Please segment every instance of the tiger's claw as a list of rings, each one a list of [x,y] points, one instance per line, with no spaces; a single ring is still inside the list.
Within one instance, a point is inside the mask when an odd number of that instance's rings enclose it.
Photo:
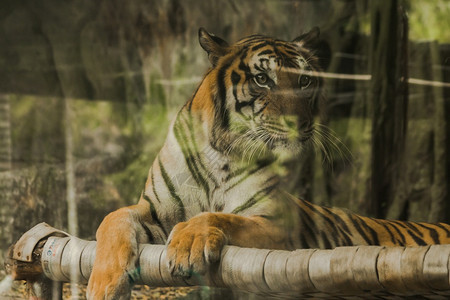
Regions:
[[[227,243],[227,239],[223,231],[219,228],[211,224],[208,220],[207,214],[202,214],[188,221],[177,224],[173,229],[169,237],[167,244],[167,255],[168,267],[171,274],[175,276],[179,276],[188,278],[195,274],[205,274],[208,269],[209,265],[219,260],[222,248]]]

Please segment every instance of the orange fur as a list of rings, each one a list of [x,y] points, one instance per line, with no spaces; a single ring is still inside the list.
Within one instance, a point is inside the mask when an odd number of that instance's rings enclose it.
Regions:
[[[97,241],[96,258],[88,284],[87,291],[87,299],[119,299],[124,295],[129,295],[131,291],[130,279],[127,272],[131,274],[135,271],[129,267],[137,266],[138,252],[137,243],[143,243],[147,242],[144,229],[140,228],[142,223],[151,220],[148,202],[141,200],[138,204],[120,209],[111,213],[105,217],[97,231],[96,237]]]
[[[213,78],[216,72],[212,71],[205,78],[202,85],[198,89],[194,99],[191,100],[192,104],[191,108],[193,113],[199,114],[202,121],[205,122],[208,127],[211,127],[213,123],[214,113],[214,105],[212,97],[212,92],[211,87],[215,87],[214,86]]]

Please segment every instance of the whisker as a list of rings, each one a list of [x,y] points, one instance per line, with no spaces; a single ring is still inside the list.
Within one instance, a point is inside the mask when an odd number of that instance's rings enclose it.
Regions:
[[[327,163],[332,167],[333,160],[338,159],[348,163],[352,164],[353,156],[351,152],[347,146],[342,142],[330,128],[322,124],[315,124],[314,131],[314,135],[317,135],[317,138],[312,139],[317,147],[318,146],[323,153]]]
[[[325,146],[321,140],[315,135],[314,134],[312,138],[313,144],[313,145],[319,147],[323,154],[323,157],[322,164],[326,163],[327,161],[331,161],[331,159],[329,156],[329,154]]]

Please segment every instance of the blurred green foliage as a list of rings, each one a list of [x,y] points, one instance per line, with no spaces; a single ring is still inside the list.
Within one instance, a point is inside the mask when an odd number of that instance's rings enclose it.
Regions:
[[[427,40],[430,41],[438,41],[441,43],[450,43],[450,1],[446,0],[429,0],[425,1],[417,0],[410,0],[406,2],[409,6],[409,12],[408,12],[410,28],[410,39],[417,41]]]

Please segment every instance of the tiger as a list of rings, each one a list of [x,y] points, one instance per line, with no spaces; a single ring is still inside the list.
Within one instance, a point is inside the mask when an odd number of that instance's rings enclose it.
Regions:
[[[316,118],[324,98],[322,69],[317,52],[320,30],[316,27],[291,41],[285,41],[261,35],[252,35],[239,40],[231,45],[221,38],[200,28],[198,33],[199,43],[208,56],[211,65],[193,95],[180,110],[171,124],[165,143],[149,169],[147,181],[137,204],[116,210],[105,217],[96,233],[97,244],[95,260],[87,289],[87,299],[129,299],[132,287],[139,272],[138,263],[138,243],[165,244],[169,271],[174,276],[188,277],[194,274],[204,274],[210,265],[217,262],[225,245],[244,247],[292,250],[302,248],[330,248],[355,245],[409,246],[450,243],[450,226],[443,223],[430,224],[405,221],[391,221],[361,216],[340,208],[320,206],[293,196],[282,189],[281,184],[288,159],[301,155],[318,133]]]

